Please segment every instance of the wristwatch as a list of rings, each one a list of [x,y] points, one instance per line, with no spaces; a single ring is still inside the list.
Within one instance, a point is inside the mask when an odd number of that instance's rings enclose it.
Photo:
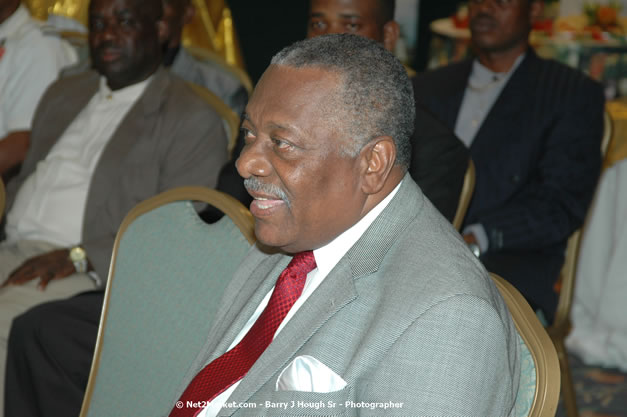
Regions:
[[[479,258],[481,254],[481,250],[478,244],[476,243],[467,243],[467,245],[473,254],[478,258]]]
[[[85,250],[80,246],[75,246],[70,249],[69,258],[73,263],[77,273],[83,273],[87,272],[88,267],[87,256]]]

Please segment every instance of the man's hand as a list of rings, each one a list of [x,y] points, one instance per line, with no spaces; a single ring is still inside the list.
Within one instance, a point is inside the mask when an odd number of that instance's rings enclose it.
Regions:
[[[40,282],[38,286],[41,290],[45,289],[51,280],[56,279],[64,278],[76,272],[74,265],[69,258],[69,249],[59,249],[29,259],[10,274],[8,279],[2,284],[1,288],[11,285],[21,285],[36,278],[40,277]]]
[[[468,233],[463,235],[463,238],[466,243],[469,244],[471,243],[478,244],[478,242],[474,234],[472,233]]]

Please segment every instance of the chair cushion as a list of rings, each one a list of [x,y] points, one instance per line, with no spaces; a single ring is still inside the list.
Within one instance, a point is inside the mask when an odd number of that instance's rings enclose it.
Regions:
[[[528,417],[535,396],[536,388],[536,369],[534,361],[530,351],[520,336],[518,334],[518,339],[520,347],[520,376],[519,387],[513,411],[511,415],[513,417]]]
[[[175,393],[190,365],[206,340],[223,291],[240,262],[251,246],[227,216],[215,224],[209,225],[202,222],[189,202],[176,202],[162,206],[139,217],[132,223],[122,237],[117,254],[114,279],[111,283],[107,321],[103,341],[99,369],[88,416],[153,416],[167,415],[175,400]]]

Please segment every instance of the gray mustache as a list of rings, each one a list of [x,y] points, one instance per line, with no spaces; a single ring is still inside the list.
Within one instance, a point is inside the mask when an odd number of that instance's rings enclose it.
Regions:
[[[285,201],[289,207],[290,202],[285,192],[280,188],[272,184],[263,183],[255,177],[252,176],[244,180],[244,186],[248,191],[252,191],[261,192],[270,196],[276,199]]]

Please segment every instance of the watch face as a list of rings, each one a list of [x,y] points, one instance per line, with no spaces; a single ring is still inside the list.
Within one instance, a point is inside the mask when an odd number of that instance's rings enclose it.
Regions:
[[[69,255],[72,262],[79,262],[83,260],[85,260],[86,256],[85,251],[80,247],[75,247],[70,250],[70,254]]]

